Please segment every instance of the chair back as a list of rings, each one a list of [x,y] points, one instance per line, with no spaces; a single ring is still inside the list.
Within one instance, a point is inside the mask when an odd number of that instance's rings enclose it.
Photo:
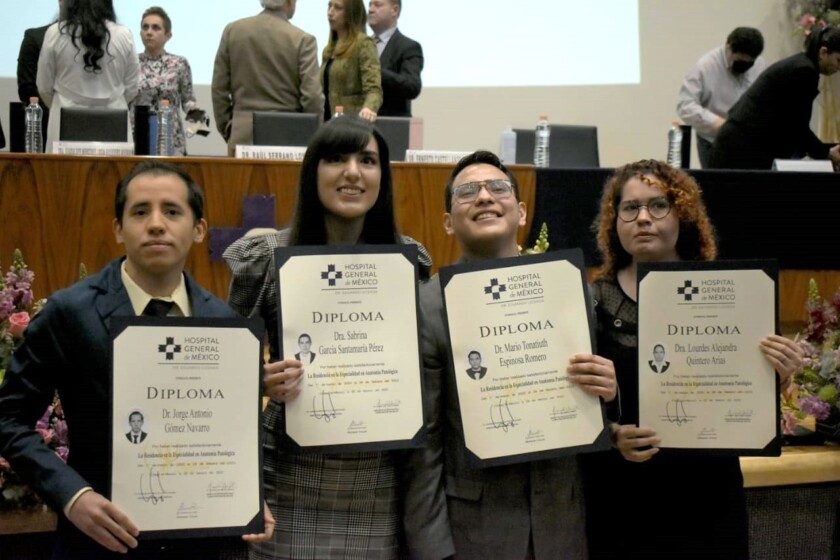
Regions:
[[[61,107],[59,139],[63,141],[126,142],[128,138],[128,120],[127,109],[90,108],[72,107]]]
[[[549,151],[549,168],[596,168],[600,166],[599,161],[597,133],[597,127],[593,126],[567,125],[559,125],[551,124],[550,128]],[[532,164],[535,140],[535,129],[515,129],[516,135],[516,164]]]
[[[307,113],[268,111],[254,111],[253,116],[253,144],[260,146],[307,146],[320,124],[320,115],[315,113]]]

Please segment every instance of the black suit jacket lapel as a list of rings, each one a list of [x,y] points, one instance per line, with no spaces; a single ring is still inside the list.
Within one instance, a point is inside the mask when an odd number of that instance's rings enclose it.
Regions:
[[[399,46],[401,35],[398,28],[391,37],[385,47],[380,58],[380,67],[393,70],[392,65],[392,60],[399,50]]]

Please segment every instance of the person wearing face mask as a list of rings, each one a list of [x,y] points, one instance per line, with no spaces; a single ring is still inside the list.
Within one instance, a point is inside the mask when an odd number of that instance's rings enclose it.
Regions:
[[[724,46],[720,46],[703,55],[685,77],[678,95],[677,114],[686,123],[695,129],[697,141],[697,148],[701,166],[706,169],[713,142],[718,131],[726,120],[729,110],[762,72],[768,66],[761,55],[764,45],[763,36],[759,30],[751,27],[738,27],[730,33]]]
[[[823,143],[810,128],[813,103],[819,92],[820,75],[831,76],[840,70],[840,27],[829,26],[813,31],[808,38],[805,51],[780,60],[768,67],[730,110],[728,119],[718,133],[709,160],[709,167],[717,169],[746,169],[769,170],[775,159],[787,159],[809,157],[813,159],[830,159],[836,171],[840,171],[840,146]]]

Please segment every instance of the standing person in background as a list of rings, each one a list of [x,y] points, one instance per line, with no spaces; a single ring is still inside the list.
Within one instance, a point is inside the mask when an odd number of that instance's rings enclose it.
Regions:
[[[807,155],[814,159],[831,159],[836,170],[840,169],[840,145],[831,146],[822,142],[810,128],[810,122],[813,103],[818,93],[820,75],[831,75],[840,70],[840,27],[826,27],[812,32],[805,52],[793,55],[769,66],[731,109],[727,121],[720,130],[710,155],[709,167],[720,169],[770,169],[774,159],[802,158]]]
[[[61,107],[76,107],[126,109],[138,92],[139,64],[130,29],[117,24],[112,0],[63,0],[59,20],[47,29],[38,63],[36,85],[44,103],[53,112],[47,135],[54,140],[59,140]]]
[[[327,16],[330,28],[330,37],[322,55],[321,81],[326,99],[323,108],[325,120],[330,120],[337,106],[342,106],[345,114],[358,116],[369,121],[375,121],[378,110],[382,103],[382,93],[380,65],[377,51],[372,39],[365,34],[365,26],[366,14],[362,0],[329,0]]]
[[[383,102],[378,112],[379,116],[411,117],[411,100],[418,97],[422,89],[421,74],[424,64],[422,48],[420,44],[402,34],[397,27],[397,21],[401,14],[402,0],[371,0],[369,4],[368,23],[374,33],[373,39],[379,55],[383,96]]]
[[[48,24],[41,27],[26,29],[20,48],[17,69],[17,82],[19,99],[26,107],[29,103],[30,97],[35,96],[41,98],[36,83],[38,62],[47,29],[53,24]],[[45,147],[49,139],[46,135],[49,121],[49,109],[40,101],[43,110],[42,131]],[[58,0],[59,10],[63,0]]]
[[[323,97],[318,77],[317,45],[314,37],[291,24],[289,20],[294,16],[297,0],[260,0],[264,9],[259,15],[235,21],[225,26],[215,60],[211,90],[214,116],[217,128],[227,142],[229,155],[234,155],[236,144],[249,144],[253,143],[252,122],[252,111],[270,111],[320,113],[323,109]]]
[[[584,474],[590,559],[664,559],[744,560],[748,558],[748,522],[742,476],[738,456],[679,456],[659,448],[660,440],[653,429],[639,425],[638,370],[638,317],[636,267],[638,262],[713,261],[717,251],[713,230],[697,183],[683,171],[650,159],[619,167],[605,185],[596,225],[598,246],[604,262],[592,286],[597,320],[597,345],[599,352],[614,362],[622,404],[621,421],[612,425],[614,450],[580,456]],[[802,366],[802,350],[791,341],[775,334],[754,342],[785,382]],[[646,504],[646,515],[638,515],[641,503]]]
[[[168,15],[161,7],[153,6],[144,11],[141,20],[141,39],[146,50],[139,55],[140,65],[139,93],[134,101],[134,105],[148,105],[158,110],[160,100],[167,99],[177,116],[174,120],[174,133],[173,146],[175,155],[186,155],[186,138],[180,113],[180,109],[187,113],[187,120],[199,122],[204,120],[204,112],[198,107],[193,89],[192,76],[190,66],[186,58],[166,52],[164,48],[171,36],[172,23]]]
[[[738,27],[730,33],[724,46],[720,46],[703,55],[685,77],[679,92],[677,114],[686,123],[694,128],[697,140],[697,149],[701,167],[706,168],[713,143],[718,131],[725,122],[729,110],[767,66],[764,58],[759,56],[764,48],[763,36],[758,29],[747,27]]]

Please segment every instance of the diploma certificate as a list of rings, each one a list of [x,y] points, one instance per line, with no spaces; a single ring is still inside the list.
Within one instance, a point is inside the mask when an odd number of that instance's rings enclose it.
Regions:
[[[608,447],[604,415],[599,398],[589,395],[569,382],[565,371],[573,354],[592,352],[592,332],[587,292],[580,250],[575,250],[458,265],[442,269],[440,274],[449,338],[466,445],[473,463],[479,467],[526,461]]]
[[[654,428],[661,439],[661,447],[688,450],[712,450],[726,454],[751,455],[776,455],[780,454],[779,392],[777,376],[759,348],[760,339],[777,332],[777,265],[771,261],[719,261],[711,262],[641,263],[638,271],[639,337],[639,425]]]
[[[293,442],[302,447],[339,451],[382,450],[415,446],[423,433],[422,388],[418,336],[417,291],[417,248],[408,245],[362,246],[348,247],[289,247],[276,249],[275,262],[278,270],[280,342],[281,356],[301,360],[304,370],[300,395],[285,405],[286,433]]]
[[[231,318],[188,318],[112,317],[111,324],[113,343],[111,469],[112,475],[111,500],[139,526],[142,538],[238,535],[263,532],[261,448],[259,443],[260,385],[262,374],[262,328],[257,321]]]

